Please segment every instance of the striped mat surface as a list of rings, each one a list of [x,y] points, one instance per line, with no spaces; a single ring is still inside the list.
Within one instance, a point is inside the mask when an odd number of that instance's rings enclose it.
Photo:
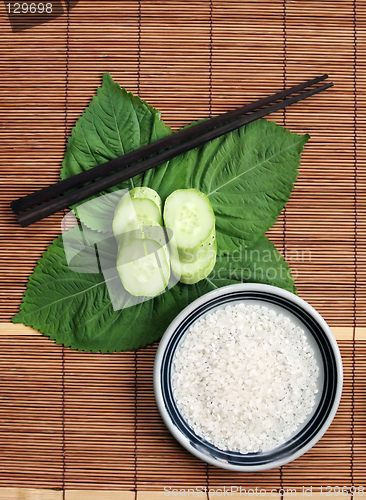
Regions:
[[[365,162],[366,58],[366,1],[336,0],[267,1],[261,0],[83,0],[52,2],[59,10],[53,19],[34,26],[8,16],[8,2],[0,2],[0,163],[1,229],[0,254],[0,500],[35,499],[118,499],[161,500],[174,491],[210,499],[231,486],[238,499],[241,491],[258,488],[272,498],[307,494],[316,499],[324,495],[350,497],[352,485],[360,498],[366,482],[366,325]],[[30,328],[11,324],[11,317],[18,311],[28,278],[41,254],[60,232],[60,213],[22,230],[8,206],[12,200],[58,180],[66,142],[75,121],[89,103],[107,70],[120,85],[139,95],[162,112],[163,119],[175,129],[191,121],[215,115],[326,72],[334,83],[333,89],[273,115],[271,119],[297,133],[308,133],[312,136],[303,153],[299,177],[288,205],[268,235],[293,268],[300,296],[317,309],[331,327],[339,343],[344,365],[345,384],[340,408],[330,428],[314,448],[291,464],[261,474],[235,473],[208,466],[186,452],[166,430],[156,408],[152,386],[152,368],[157,345],[131,352],[105,355],[76,352],[57,345]]]

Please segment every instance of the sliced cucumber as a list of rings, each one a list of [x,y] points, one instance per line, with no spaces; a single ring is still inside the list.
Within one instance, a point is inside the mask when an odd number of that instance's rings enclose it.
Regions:
[[[216,248],[216,238],[215,227],[213,227],[208,237],[200,244],[194,248],[178,248],[179,257],[182,263],[193,263],[198,260],[205,256],[206,252],[212,251],[213,248]]]
[[[137,219],[138,229],[134,229],[130,231],[127,231],[121,234],[116,236],[117,243],[119,247],[127,245],[131,241],[137,239],[148,239],[155,240],[160,246],[164,247],[168,251],[167,247],[167,243],[166,234],[164,229],[161,225],[154,221],[145,220],[141,220]]]
[[[158,208],[161,215],[162,209],[162,204],[161,199],[158,193],[152,189],[148,187],[136,187],[129,191],[132,200],[142,199],[143,200],[149,200],[153,202]]]
[[[181,282],[187,284],[194,284],[200,281],[208,276],[212,271],[215,265],[216,261],[216,256],[217,252],[216,241],[215,241],[211,249],[200,255],[198,259],[191,263],[183,263],[172,258],[172,267],[174,274],[179,273]]]
[[[135,188],[122,197],[116,209],[113,224],[113,229],[118,245],[117,268],[124,288],[134,296],[153,297],[161,293],[172,283],[170,279],[171,267],[173,272],[172,278],[187,284],[194,284],[208,276],[216,263],[216,253],[215,216],[207,196],[195,189],[177,190],[167,198],[164,209],[164,219],[166,228],[162,228],[161,203],[159,195],[149,188]]]
[[[167,244],[166,234],[164,228],[157,222],[144,219],[139,220],[139,228],[141,232],[141,237],[144,239],[149,239],[154,240],[158,243],[163,247]]]
[[[117,265],[118,272],[124,287],[130,294],[139,297],[153,297],[163,292],[169,283],[170,273],[170,257],[165,232],[162,226],[161,200],[158,194],[150,188],[135,188],[122,197],[116,209],[113,222],[113,229],[118,246]]]
[[[189,189],[185,190],[181,189],[173,192],[166,200],[164,210],[164,217],[165,225],[173,231],[178,249],[186,250],[195,249],[207,240],[215,226],[215,216],[211,205],[206,195],[195,189]]]
[[[119,240],[122,238],[124,233],[137,230],[139,229],[140,225],[139,221],[144,220],[154,222],[162,226],[162,209],[161,200],[158,194],[150,188],[142,188],[138,187],[133,189],[124,195],[119,202],[116,208],[113,221],[113,231],[119,245],[120,244]]]
[[[162,226],[162,218],[161,211],[157,205],[153,201],[146,199],[132,199],[133,208],[134,208],[137,218],[142,219],[149,219],[158,223]]]
[[[164,220],[166,225],[172,232],[175,238],[178,251],[178,258],[171,256],[172,269],[175,276],[181,274],[180,281],[187,284],[194,284],[208,276],[211,272],[215,264],[217,248],[216,244],[215,223],[215,218],[213,210],[207,196],[200,192],[194,189],[178,190],[174,192],[167,198],[164,209]]]
[[[119,248],[117,259],[117,269],[123,285],[128,292],[135,296],[140,296],[153,297],[164,291],[168,284],[170,275],[170,266],[166,251],[156,240],[144,239],[139,238],[131,241],[126,245]]]

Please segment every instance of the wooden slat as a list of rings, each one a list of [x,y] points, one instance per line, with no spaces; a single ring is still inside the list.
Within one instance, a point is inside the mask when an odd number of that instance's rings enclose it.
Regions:
[[[1,487],[0,490],[0,500],[63,500],[63,491],[55,491],[43,489],[19,488],[5,488]]]
[[[130,491],[86,490],[66,490],[63,498],[63,491],[57,491],[46,489],[14,488],[0,488],[0,500],[81,500],[135,500],[135,493]]]
[[[66,490],[65,495],[65,500],[135,500],[136,497],[135,492],[131,491],[95,490]]]
[[[0,488],[0,500],[63,500],[63,492],[43,489],[15,488]],[[136,500],[135,492],[131,491],[97,490],[65,490],[65,500]],[[137,500],[165,500],[168,498],[182,497],[207,499],[208,497],[205,491],[206,486],[202,486],[197,490],[171,487],[161,491],[139,491],[137,494]],[[238,489],[234,486],[227,486],[225,490],[221,488],[212,489],[211,496],[224,497],[228,497],[237,500],[244,497],[244,488],[240,494],[240,488],[238,488],[239,493],[235,493]],[[281,496],[273,491],[272,493],[263,490],[257,495],[266,499],[280,500]],[[249,495],[253,494],[250,490]],[[316,497],[315,500],[320,500]]]
[[[0,323],[0,335],[9,336],[43,336],[40,332],[24,325],[20,324],[15,324],[7,322],[2,322],[4,323]],[[342,327],[332,327],[331,329],[334,336],[338,340],[352,340],[354,333],[354,327],[340,326]],[[355,340],[366,340],[366,327],[355,327]]]
[[[0,488],[0,500],[62,500],[63,496],[63,491],[57,491],[37,489],[19,488]],[[96,490],[65,490],[65,500],[134,500],[136,496],[134,492],[130,491]],[[139,491],[137,494],[137,500],[164,500],[170,497],[179,497],[199,498],[203,499],[208,498],[204,488],[208,487],[201,486],[197,491],[192,489],[184,488],[175,488],[169,487],[163,491]],[[233,485],[222,488],[211,488],[211,497],[228,497],[235,500],[238,500],[244,497],[253,496],[267,499],[280,500],[281,495],[274,490],[265,492],[265,489],[243,489],[240,493],[240,488]],[[310,497],[314,500],[322,500],[325,498],[339,498],[338,490],[335,492],[329,489],[324,488],[322,493],[309,487],[304,487],[304,489],[297,489],[285,488],[283,491],[283,498],[288,499],[298,497],[305,498]],[[343,499],[350,500],[352,496],[342,495]]]

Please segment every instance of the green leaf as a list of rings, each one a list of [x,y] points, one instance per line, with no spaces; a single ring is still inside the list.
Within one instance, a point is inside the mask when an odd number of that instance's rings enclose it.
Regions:
[[[215,212],[218,247],[235,249],[238,243],[250,247],[273,225],[288,200],[298,173],[302,150],[310,136],[295,134],[267,120],[258,120],[251,123],[170,161],[169,164],[157,168],[150,187],[158,191],[163,200],[175,189],[186,188],[196,188],[208,196]]]
[[[217,139],[108,190],[93,199],[93,207],[80,218],[85,225],[99,232],[92,236],[98,243],[98,256],[93,245],[83,246],[87,231],[80,233],[78,226],[69,231],[75,251],[70,266],[67,261],[62,236],[54,241],[43,255],[30,278],[20,311],[13,319],[13,323],[23,323],[39,330],[60,344],[81,350],[96,352],[112,352],[138,348],[158,340],[175,316],[187,305],[200,296],[219,287],[241,282],[250,282],[271,284],[296,293],[296,288],[287,263],[263,233],[274,223],[289,197],[296,177],[302,149],[308,139],[308,135],[300,136],[265,120],[259,120]],[[158,192],[163,200],[176,189],[193,187],[209,195],[216,217],[218,252],[216,265],[209,277],[194,285],[178,284],[161,295],[137,305],[132,305],[132,297],[121,293],[121,282],[115,269],[116,245],[114,238],[104,242],[102,232],[110,232],[115,207],[119,200],[118,190],[141,185],[151,187]],[[160,118],[160,113],[140,99],[128,93],[112,80],[110,74],[104,74],[102,86],[72,131],[61,173],[63,179],[93,167],[172,133]],[[107,264],[108,275],[96,271]]]
[[[164,293],[146,302],[119,310],[113,310],[112,300],[119,299],[109,292],[103,274],[78,272],[71,270],[66,259],[62,237],[60,236],[48,248],[39,261],[33,273],[30,277],[20,312],[13,319],[13,323],[23,323],[38,330],[58,343],[79,350],[97,352],[112,352],[139,348],[160,339],[169,324],[184,307],[203,294],[222,286],[242,282],[257,282],[271,284],[295,292],[294,282],[286,263],[269,240],[265,236],[249,251],[238,247],[236,253],[219,252],[216,266],[209,277],[194,285],[185,285],[180,283]],[[72,260],[72,267],[84,271],[91,267],[95,258],[94,247],[84,247],[81,239],[79,227],[69,230],[75,242],[74,247],[82,252]],[[111,268],[115,262],[115,249],[110,248],[110,256]],[[120,287],[115,287],[117,294]]]
[[[262,236],[252,247],[246,248],[241,244],[237,246],[218,251],[216,266],[209,278],[216,286],[224,286],[220,282],[220,278],[224,277],[229,281],[224,285],[232,283],[231,281],[243,283],[261,283],[276,286],[284,289],[296,294],[297,290],[294,279],[288,264],[270,240],[266,236]]]
[[[212,161],[212,167],[207,168],[193,176],[192,186],[205,192],[209,198],[216,216],[216,225],[218,233],[239,238],[244,241],[250,247],[274,224],[289,198],[295,181],[297,177],[302,149],[310,136],[301,136],[265,120],[259,120],[228,135]]]
[[[159,139],[172,133],[160,118],[160,112],[139,98],[121,88],[118,83],[115,83],[109,73],[105,73],[103,77],[103,83],[89,105],[72,130],[64,160],[62,165],[61,178],[65,179],[127,153]],[[140,174],[107,190],[101,194],[112,192],[124,188],[131,188],[142,185],[144,175]],[[105,206],[101,202],[101,217],[105,218]],[[95,217],[99,217],[98,211]]]

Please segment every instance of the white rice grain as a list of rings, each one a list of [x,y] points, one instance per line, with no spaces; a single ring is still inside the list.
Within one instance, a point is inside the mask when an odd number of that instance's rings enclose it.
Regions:
[[[302,330],[283,315],[265,307],[240,303],[214,312],[199,320],[191,327],[175,353],[172,378],[173,392],[179,410],[189,425],[197,434],[221,449],[244,453],[266,451],[284,443],[312,411],[318,390],[316,384],[319,371],[313,353]]]

